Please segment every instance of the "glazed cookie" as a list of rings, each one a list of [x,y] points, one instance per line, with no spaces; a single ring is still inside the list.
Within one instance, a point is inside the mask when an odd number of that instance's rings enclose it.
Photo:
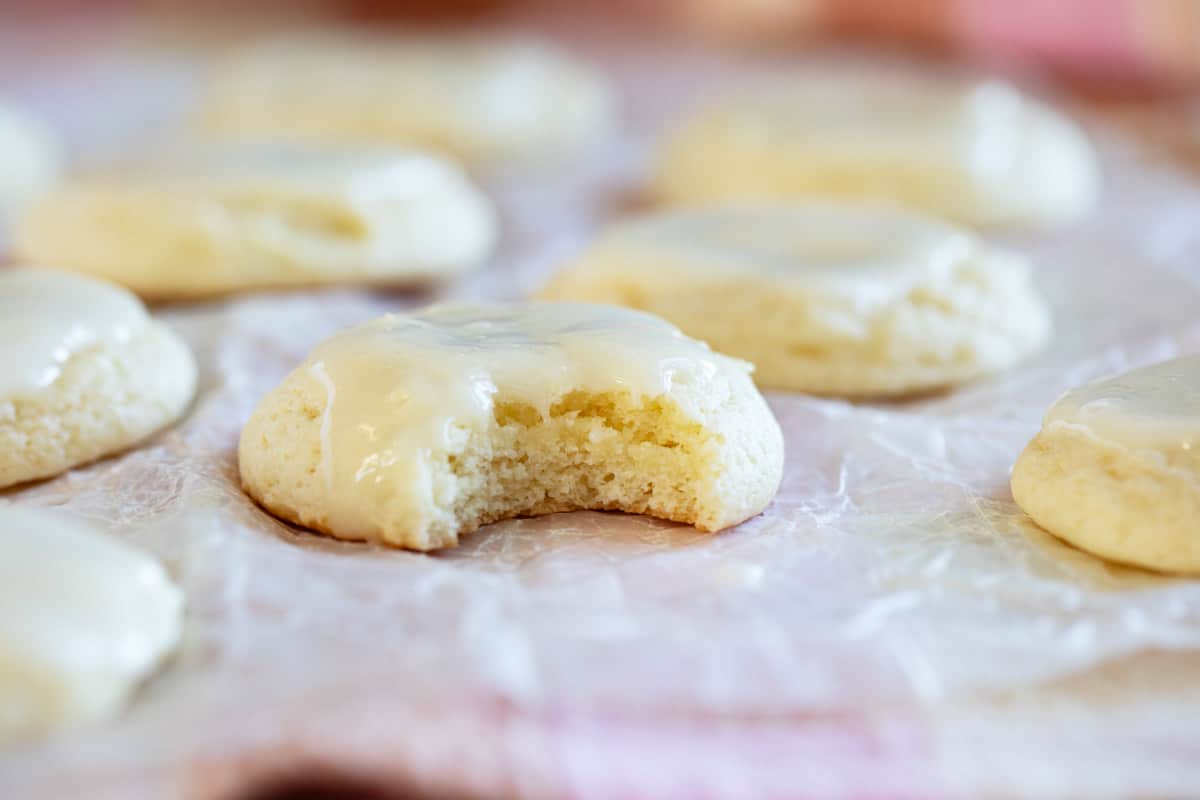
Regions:
[[[252,498],[280,517],[340,538],[373,541],[420,550],[454,546],[460,535],[500,519],[582,509],[624,510],[689,523],[708,532],[730,527],[763,510],[781,482],[783,448],[780,428],[749,377],[750,365],[715,353],[654,316],[612,307],[570,304],[484,305],[436,306],[416,314],[390,315],[327,339],[260,404],[243,431],[238,454],[243,485]]]
[[[439,158],[412,152],[335,149],[262,143],[188,147],[133,168],[67,183],[35,203],[21,220],[15,235],[17,251],[27,260],[100,276],[152,298],[177,299],[253,289],[344,283],[405,284],[452,275],[474,267],[489,254],[497,232],[493,208],[457,167]]]
[[[208,131],[219,134],[282,136],[398,144],[435,148],[472,161],[539,158],[570,153],[613,128],[612,94],[602,77],[551,46],[526,39],[471,36],[402,37],[324,34],[311,34],[268,41],[234,58],[216,78],[202,123]]]
[[[1012,473],[1012,491],[1018,505],[1042,527],[1079,548],[1111,560],[1169,572],[1200,573],[1200,356],[1190,356],[1139,369],[1069,391],[1048,410],[1041,430],[1018,459]]]
[[[0,269],[0,488],[50,476],[129,447],[179,418],[194,395],[197,368],[188,347],[165,326],[151,319],[135,297],[120,288],[86,278],[44,269]]]
[[[67,726],[101,719],[117,713],[139,682],[176,646],[180,633],[184,598],[157,561],[132,547],[56,514],[0,505],[0,743],[42,735]]]
[[[718,350],[754,362],[760,386],[822,394],[855,397],[904,395],[958,384],[1007,368],[1041,347],[1049,334],[1049,312],[1031,283],[1027,263],[1016,255],[997,250],[959,228],[915,213],[868,206],[826,204],[763,208],[740,207],[681,210],[639,218],[613,227],[542,290],[543,298],[619,304],[656,313]]]
[[[1058,113],[1007,86],[992,82],[969,86],[874,79],[847,79],[792,85],[785,94],[735,99],[695,114],[666,142],[657,171],[656,193],[668,203],[697,204],[735,200],[796,199],[821,197],[895,202],[973,226],[1046,226],[1069,222],[1083,216],[1097,201],[1099,183],[1097,162],[1090,144],[1077,126]]]
[[[50,185],[57,177],[61,168],[62,157],[55,137],[39,122],[16,110],[0,105],[0,223],[12,217],[27,201]]]

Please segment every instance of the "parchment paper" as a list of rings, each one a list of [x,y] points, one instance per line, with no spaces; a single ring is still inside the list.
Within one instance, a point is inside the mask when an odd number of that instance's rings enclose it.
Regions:
[[[455,550],[429,556],[337,543],[285,526],[256,509],[237,487],[235,446],[240,426],[258,400],[323,337],[347,325],[442,297],[520,298],[585,241],[598,223],[637,207],[636,180],[655,132],[680,106],[735,69],[694,53],[608,44],[595,50],[624,88],[627,133],[597,160],[484,177],[506,218],[503,250],[485,272],[433,294],[337,291],[265,295],[156,310],[193,345],[201,365],[201,391],[186,420],[140,449],[0,497],[0,502],[57,507],[159,554],[188,593],[189,610],[184,648],[113,722],[0,754],[4,797],[219,797],[276,772],[324,766],[482,796],[673,797],[824,796],[1181,795],[1200,787],[1200,672],[1200,584],[1108,565],[1056,541],[1022,518],[1007,489],[1010,466],[1059,392],[1096,376],[1200,348],[1200,190],[1104,126],[1092,126],[1106,165],[1105,205],[1087,223],[1059,234],[1008,239],[1035,260],[1038,283],[1055,306],[1057,334],[1045,354],[1000,379],[914,402],[870,405],[776,393],[767,396],[786,434],[787,472],[777,499],[763,515],[719,536],[631,515],[580,513],[492,524]],[[90,106],[57,75],[23,91],[54,115]],[[189,82],[162,79],[155,106],[138,93],[139,120],[179,101]],[[93,73],[134,80],[146,72],[121,57]],[[791,69],[860,68],[841,57],[799,60]],[[87,129],[73,128],[85,152]]]

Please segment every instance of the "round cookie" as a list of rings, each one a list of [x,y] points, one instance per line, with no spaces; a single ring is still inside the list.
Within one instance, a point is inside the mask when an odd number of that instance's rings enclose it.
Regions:
[[[404,284],[450,276],[475,267],[490,253],[497,233],[492,206],[457,167],[440,158],[420,153],[249,142],[186,148],[135,167],[70,182],[45,195],[22,216],[15,234],[15,248],[26,260],[95,275],[117,282],[147,297],[173,299],[215,295],[243,290],[343,283]]]
[[[1095,154],[1081,130],[1064,116],[1002,84],[991,82],[968,86],[883,79],[877,77],[800,82],[772,95],[736,98],[695,113],[664,143],[655,178],[656,193],[665,203],[698,204],[736,200],[794,200],[825,197],[898,203],[974,226],[1037,227],[1068,223],[1089,212],[1099,194],[1099,171]]]
[[[184,598],[157,561],[134,548],[56,514],[0,505],[0,743],[46,734],[63,727],[110,717],[123,706],[137,685],[179,642]]]
[[[1111,560],[1168,572],[1200,574],[1200,356],[1190,356],[1150,366],[1080,387],[1065,394],[1047,411],[1042,428],[1015,463],[1010,484],[1017,504],[1042,527],[1079,548]]]
[[[712,352],[656,317],[620,308],[577,304],[441,305],[409,315],[390,315],[329,338],[260,403],[243,430],[238,454],[244,489],[277,516],[340,538],[375,541],[422,551],[455,545],[460,535],[499,519],[581,509],[623,510],[689,523],[709,532],[732,526],[761,511],[776,493],[782,474],[783,446],[780,428],[749,377],[750,365]]]
[[[123,289],[90,279],[44,269],[0,269],[0,488],[45,477],[127,448],[178,419],[192,399],[196,384],[196,364],[187,346],[165,326],[151,319],[137,299]]]
[[[56,180],[62,167],[62,156],[56,139],[41,123],[15,109],[0,105],[0,223],[11,217],[29,200]]]
[[[521,38],[474,36],[378,36],[334,34],[309,34],[285,37],[259,44],[232,59],[215,79],[201,125],[210,132],[224,135],[283,136],[335,141],[359,141],[429,147],[475,162],[514,159],[527,160],[571,153],[613,129],[613,94],[603,77],[547,44]]]
[[[1030,282],[1028,266],[1021,257],[995,249],[960,228],[912,212],[860,205],[812,204],[781,207],[737,207],[679,210],[641,217],[614,226],[541,290],[541,298],[620,304],[660,315],[717,350],[755,363],[759,386],[829,395],[856,397],[898,396],[956,385],[1010,367],[1043,345],[1050,331],[1049,312]]]

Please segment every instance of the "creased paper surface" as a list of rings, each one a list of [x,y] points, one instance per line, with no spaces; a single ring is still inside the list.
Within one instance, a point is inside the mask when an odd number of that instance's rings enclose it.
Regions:
[[[627,90],[629,134],[598,163],[491,176],[486,183],[505,215],[503,251],[485,272],[434,294],[337,291],[263,295],[156,310],[196,349],[202,390],[186,420],[139,450],[3,496],[2,502],[59,507],[160,555],[189,594],[184,648],[121,718],[103,726],[0,754],[0,781],[24,796],[220,796],[261,773],[325,762],[490,796],[750,796],[765,792],[864,793],[927,797],[994,792],[1116,794],[1123,788],[1165,794],[1200,785],[1200,755],[1189,741],[1200,702],[1188,654],[1200,647],[1200,583],[1107,565],[1042,533],[1017,510],[1008,491],[1009,468],[1059,393],[1086,380],[1200,347],[1200,190],[1101,126],[1094,129],[1106,166],[1105,204],[1086,224],[1059,234],[1008,240],[1030,255],[1055,312],[1056,335],[1048,351],[1007,376],[940,396],[881,406],[769,393],[786,438],[787,472],[778,497],[764,514],[722,535],[620,514],[580,513],[498,523],[466,538],[460,549],[429,556],[336,542],[278,524],[238,489],[235,450],[239,429],[258,400],[322,338],[345,326],[444,297],[517,299],[534,288],[605,219],[631,210],[631,188],[654,130],[706,80],[701,72],[644,55],[611,63]],[[1103,692],[1066,679],[1134,655],[1141,670],[1119,666]],[[1063,768],[1093,769],[1094,783],[1035,768],[1053,747]],[[1159,677],[1153,651],[1175,651],[1172,681]],[[1073,731],[1065,748],[1053,724]]]

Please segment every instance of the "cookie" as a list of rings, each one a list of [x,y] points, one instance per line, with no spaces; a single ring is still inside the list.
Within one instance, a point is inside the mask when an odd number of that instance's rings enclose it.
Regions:
[[[353,141],[408,145],[439,150],[476,163],[510,159],[527,160],[572,154],[613,129],[613,94],[603,77],[552,46],[529,39],[476,36],[377,36],[334,34],[306,34],[267,41],[234,57],[215,78],[201,123],[208,132],[223,135],[297,137],[333,141]]]
[[[1061,225],[1081,218],[1095,205],[1099,191],[1099,170],[1093,150],[1080,128],[1061,114],[1003,84],[991,82],[968,86],[882,79],[851,78],[797,83],[784,92],[732,99],[697,112],[665,141],[657,169],[654,192],[666,203],[691,205],[743,200],[853,199],[901,204],[973,226],[1020,228]]]
[[[64,727],[107,718],[120,710],[137,684],[178,644],[184,598],[157,561],[134,548],[60,515],[2,504],[0,514],[0,743],[40,736]]]
[[[62,168],[62,153],[56,138],[43,124],[22,112],[0,105],[0,223],[8,220],[26,203],[56,180]]]
[[[178,419],[192,399],[196,384],[196,364],[187,346],[164,325],[151,319],[135,297],[118,287],[82,277],[43,269],[0,269],[0,488],[52,476],[78,465],[124,450]]]
[[[457,167],[439,157],[413,152],[338,149],[260,142],[182,148],[137,166],[64,184],[39,200],[22,216],[15,233],[15,248],[28,261],[86,273],[117,282],[148,298],[177,299],[216,295],[245,290],[339,284],[408,284],[446,277],[474,268],[490,253],[497,233],[494,209]]]
[[[762,511],[781,481],[783,450],[780,428],[749,377],[750,365],[715,353],[654,316],[619,308],[578,304],[438,305],[418,313],[391,315],[341,333],[323,343],[258,405],[242,433],[238,456],[244,489],[277,516],[336,537],[422,550],[454,546],[461,535],[500,519],[582,509],[620,510],[688,523],[708,532],[728,528]]]
[[[1016,503],[1040,526],[1077,547],[1110,560],[1168,572],[1200,574],[1200,356],[1190,356],[1139,369],[1069,391],[1048,410],[1041,429],[1021,455],[1013,468],[1011,486]]]
[[[541,298],[618,304],[658,314],[717,350],[755,363],[759,386],[818,394],[852,397],[898,396],[953,386],[1010,367],[1043,345],[1050,330],[1049,313],[1030,281],[1028,265],[1021,257],[995,249],[962,229],[913,212],[861,205],[808,204],[776,207],[738,207],[677,210],[641,217],[615,225],[540,291]]]

